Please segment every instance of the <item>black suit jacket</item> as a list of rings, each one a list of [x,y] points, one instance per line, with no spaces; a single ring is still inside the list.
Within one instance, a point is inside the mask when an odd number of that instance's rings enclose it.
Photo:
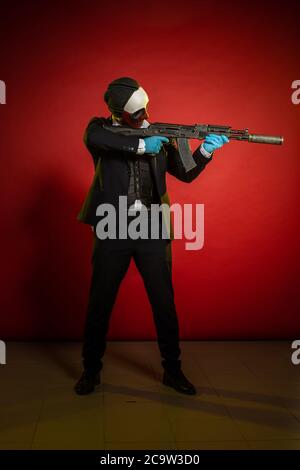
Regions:
[[[130,173],[128,161],[131,157],[135,159],[139,141],[139,137],[131,136],[117,135],[103,128],[103,123],[112,125],[111,115],[109,118],[95,117],[90,120],[84,134],[84,142],[93,159],[95,168],[95,174],[89,191],[78,215],[77,220],[94,226],[99,220],[96,214],[96,207],[102,203],[110,203],[118,208],[119,195],[127,195]],[[161,202],[169,204],[169,200],[166,185],[166,171],[184,183],[190,183],[198,176],[212,158],[205,158],[200,151],[200,146],[194,151],[193,156],[197,167],[186,173],[181,161],[175,139],[171,139],[169,143],[164,144],[160,152],[155,156],[145,155],[145,158],[149,158],[153,173],[155,185]]]

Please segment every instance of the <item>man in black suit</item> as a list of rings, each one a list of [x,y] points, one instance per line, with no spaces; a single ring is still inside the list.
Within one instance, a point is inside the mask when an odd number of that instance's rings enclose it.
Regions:
[[[197,166],[187,173],[182,164],[175,140],[155,136],[142,139],[113,133],[102,126],[124,125],[137,128],[149,126],[147,107],[149,101],[147,94],[137,81],[128,77],[122,77],[110,83],[104,97],[112,116],[108,118],[93,118],[89,123],[85,132],[84,141],[93,159],[95,170],[95,175],[90,189],[78,216],[78,220],[92,226],[94,231],[94,241],[92,257],[93,268],[85,327],[82,354],[84,371],[75,386],[76,393],[81,395],[93,392],[95,385],[100,384],[100,372],[103,366],[102,358],[106,349],[106,337],[108,330],[110,317],[120,284],[126,273],[132,256],[142,277],[152,309],[164,371],[163,383],[172,387],[179,392],[187,394],[195,394],[196,390],[192,383],[185,377],[181,368],[178,319],[174,301],[174,295],[171,270],[171,242],[173,234],[172,228],[168,239],[163,236],[164,219],[160,219],[160,235],[158,239],[144,238],[104,238],[97,236],[97,225],[101,219],[96,213],[97,207],[107,202],[116,208],[118,221],[119,196],[127,196],[128,223],[142,210],[146,210],[146,215],[149,219],[149,234],[151,225],[150,209],[152,204],[170,203],[166,187],[166,172],[187,183],[193,181],[201,172],[212,158],[212,151],[222,146],[225,141],[219,135],[206,138],[207,147],[203,144],[194,151],[193,156]]]

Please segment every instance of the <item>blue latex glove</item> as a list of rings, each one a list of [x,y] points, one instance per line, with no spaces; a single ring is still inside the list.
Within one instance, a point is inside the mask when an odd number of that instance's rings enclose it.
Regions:
[[[224,144],[229,142],[229,140],[227,136],[223,134],[219,135],[213,134],[208,134],[205,139],[203,143],[203,147],[207,152],[211,153],[215,150],[222,147]]]
[[[148,137],[144,138],[145,146],[145,153],[155,154],[159,153],[164,142],[169,142],[169,140],[167,137],[159,136],[150,136],[152,137]]]

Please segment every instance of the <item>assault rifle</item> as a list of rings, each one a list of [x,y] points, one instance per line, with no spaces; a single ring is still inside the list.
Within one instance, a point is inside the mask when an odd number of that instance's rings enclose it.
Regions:
[[[188,172],[196,166],[189,144],[188,139],[204,139],[207,134],[225,134],[229,139],[233,140],[246,141],[252,143],[258,143],[278,145],[282,145],[284,140],[282,136],[277,136],[250,134],[248,129],[238,130],[240,129],[233,129],[229,126],[204,124],[184,125],[155,122],[144,128],[133,128],[125,126],[113,126],[104,124],[103,127],[117,134],[121,134],[129,136],[136,136],[141,138],[153,136],[163,136],[176,139],[181,160],[186,172]]]

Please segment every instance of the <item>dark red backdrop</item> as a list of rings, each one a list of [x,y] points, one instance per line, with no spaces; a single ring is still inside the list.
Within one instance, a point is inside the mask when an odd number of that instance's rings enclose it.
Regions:
[[[1,238],[2,258],[0,338],[70,338],[80,338],[85,314],[91,269],[90,262],[92,235],[89,227],[77,222],[76,217],[93,175],[92,161],[82,142],[83,129],[92,115],[108,115],[102,99],[107,83],[118,76],[130,75],[140,81],[150,96],[150,120],[182,123],[211,122],[249,128],[254,132],[283,134],[286,140],[283,147],[244,144],[233,142],[215,154],[214,160],[200,177],[189,186],[168,176],[170,202],[205,203],[205,247],[199,251],[185,251],[183,241],[175,241],[173,246],[176,299],[183,339],[236,338],[295,338],[300,333],[299,306],[299,127],[300,107],[291,103],[291,82],[299,78],[299,51],[298,14],[291,2],[284,2],[285,8],[270,2],[216,2],[204,1],[166,2],[119,1],[108,2],[40,2],[17,2],[18,6],[1,8],[1,78],[7,85],[7,104],[0,106],[1,134]],[[131,267],[120,291],[111,321],[110,338],[139,339],[155,339],[154,323],[142,283],[135,266]]]

